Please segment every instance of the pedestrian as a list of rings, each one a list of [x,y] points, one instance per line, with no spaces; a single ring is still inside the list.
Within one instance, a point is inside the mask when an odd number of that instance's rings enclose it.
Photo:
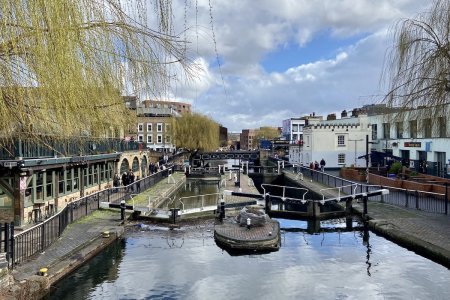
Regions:
[[[310,175],[312,179],[313,176],[314,164],[315,163],[311,162],[309,167],[310,169]]]
[[[324,168],[326,164],[325,160],[322,158],[320,162],[321,172],[324,172]]]
[[[127,174],[125,171],[122,175],[121,180],[122,178],[122,185],[125,186],[128,184]]]
[[[113,179],[113,185],[114,189],[113,192],[117,192],[117,189],[120,185],[120,178],[118,174],[116,173],[115,172]]]
[[[316,160],[314,164],[314,169],[317,170],[319,170],[319,164]]]

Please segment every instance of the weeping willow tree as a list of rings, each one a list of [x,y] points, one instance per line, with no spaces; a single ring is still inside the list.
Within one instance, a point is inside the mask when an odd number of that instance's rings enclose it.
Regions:
[[[201,114],[195,113],[187,113],[177,118],[173,118],[172,131],[173,140],[177,148],[186,148],[192,152],[191,158],[197,152],[201,150],[204,151],[211,151],[216,150],[219,146],[219,124],[210,118]]]
[[[134,123],[135,116],[130,114],[125,106],[121,94],[125,89],[136,93],[144,91],[156,96],[160,90],[166,89],[173,74],[169,74],[169,67],[175,65],[189,75],[194,69],[185,55],[186,43],[173,33],[171,0],[157,0],[152,4],[142,0],[0,0],[0,135],[3,140],[25,137],[39,141],[44,135],[56,138],[75,138],[81,135],[104,137],[127,124]]]
[[[384,72],[388,76],[389,90],[384,100],[388,107],[394,107],[398,109],[396,116],[398,122],[406,119],[427,119],[438,120],[447,115],[445,106],[448,102],[450,87],[450,1],[444,0],[438,0],[433,2],[431,11],[421,14],[417,18],[401,20],[394,28],[394,46],[391,50]]]

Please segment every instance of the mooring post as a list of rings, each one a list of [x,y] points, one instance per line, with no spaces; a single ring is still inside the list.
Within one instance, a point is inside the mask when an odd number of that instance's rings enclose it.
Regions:
[[[268,214],[269,216],[271,209],[272,204],[271,202],[271,198],[269,193],[267,193],[264,195],[265,201],[265,206],[266,214]]]
[[[368,198],[367,194],[364,194],[363,199],[363,215],[365,218],[368,212],[368,208],[367,206],[368,204]]]
[[[225,201],[223,197],[220,202],[220,221],[222,222],[225,217]]]
[[[347,199],[346,202],[346,213],[349,214],[352,212],[352,203],[353,199],[349,198],[351,199]]]
[[[126,203],[125,205],[125,200],[121,200],[120,204],[121,214],[121,220],[123,221],[125,218],[125,209]]]

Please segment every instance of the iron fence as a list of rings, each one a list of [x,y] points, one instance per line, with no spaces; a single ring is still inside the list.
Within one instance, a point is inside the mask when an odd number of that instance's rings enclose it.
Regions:
[[[94,193],[67,204],[65,208],[58,212],[41,223],[34,226],[15,235],[13,233],[14,224],[5,224],[1,231],[1,248],[0,252],[6,252],[9,267],[13,268],[15,264],[19,264],[24,262],[33,256],[43,251],[61,236],[66,227],[71,223],[76,221],[88,215],[100,208],[100,202],[118,202],[129,199],[132,195],[144,191],[157,183],[171,173],[173,169],[169,168],[158,172],[124,187],[116,188],[111,188]]]
[[[312,180],[327,186],[338,188],[340,189],[342,193],[349,195],[357,193],[371,192],[382,189],[389,189],[389,195],[381,195],[370,197],[369,201],[377,201],[412,209],[420,210],[433,213],[448,214],[448,204],[449,200],[448,195],[448,185],[447,188],[447,192],[444,194],[415,190],[411,190],[378,185],[370,185],[358,182],[355,182],[338,177],[321,171],[313,170],[303,166],[286,164],[284,169],[296,173],[302,174],[304,180]]]

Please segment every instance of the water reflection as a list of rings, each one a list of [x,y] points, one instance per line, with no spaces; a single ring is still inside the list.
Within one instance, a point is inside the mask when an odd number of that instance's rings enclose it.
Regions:
[[[136,229],[129,232],[126,241],[115,245],[119,250],[103,253],[59,285],[52,298],[57,299],[268,299],[276,298],[283,299],[341,299],[345,298],[364,299],[406,298],[423,299],[446,298],[450,292],[450,274],[449,270],[373,234],[362,224],[354,220],[341,219],[320,222],[320,231],[313,234],[308,233],[308,221],[279,220],[283,231],[280,251],[260,255],[252,254],[234,257],[216,246],[213,236],[213,225],[209,223],[192,225],[181,230],[171,231],[155,228],[150,231]]]

